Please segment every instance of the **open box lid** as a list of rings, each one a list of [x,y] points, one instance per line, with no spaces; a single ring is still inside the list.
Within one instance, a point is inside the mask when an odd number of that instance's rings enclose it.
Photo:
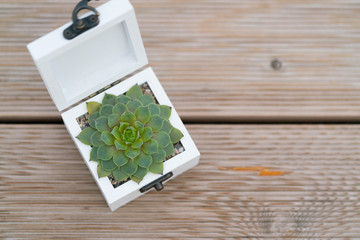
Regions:
[[[110,84],[120,79],[146,65],[148,62],[133,7],[128,0],[111,0],[96,9],[100,13],[99,20],[99,25],[83,33],[72,40],[64,39],[63,32],[71,23],[65,25],[42,37],[29,44],[28,48],[52,98],[59,111],[63,110]]]

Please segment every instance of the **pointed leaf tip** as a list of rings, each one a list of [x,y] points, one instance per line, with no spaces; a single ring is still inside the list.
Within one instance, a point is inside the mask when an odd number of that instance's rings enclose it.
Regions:
[[[140,97],[139,96],[139,101],[145,106],[146,106],[150,104],[155,103],[155,101],[153,97],[154,96],[148,95],[144,95]]]
[[[137,170],[131,177],[131,179],[139,184],[143,179],[148,172],[148,169],[140,167],[139,166]]]
[[[125,173],[119,168],[113,171],[113,175],[117,181],[122,182],[120,181],[125,181],[128,177],[129,176]]]
[[[102,105],[101,103],[95,102],[87,102],[86,104],[87,110],[89,114],[92,114],[99,111]]]
[[[171,114],[171,107],[165,105],[161,105],[159,106],[160,110],[160,116],[165,119],[168,120],[170,118]]]
[[[176,143],[180,141],[183,136],[184,136],[180,130],[176,128],[173,128],[171,132],[170,131],[170,136],[172,143]]]
[[[101,167],[101,163],[98,163],[97,170],[98,176],[99,178],[104,177],[105,177],[111,174],[111,172],[109,171],[104,170],[102,166]]]
[[[116,98],[116,103],[120,103],[126,105],[131,99],[130,97],[123,95],[121,95]]]
[[[149,168],[149,171],[156,174],[163,174],[163,164],[162,162],[158,163],[157,162],[153,162]]]
[[[131,88],[129,90],[126,94],[126,96],[127,96],[133,99],[140,98],[138,97],[143,96],[143,94],[142,90],[140,86],[136,84],[137,85],[135,85]]]
[[[115,105],[116,99],[117,97],[115,95],[111,94],[105,93],[104,97],[102,101],[102,104],[107,105],[107,104],[110,105]]]

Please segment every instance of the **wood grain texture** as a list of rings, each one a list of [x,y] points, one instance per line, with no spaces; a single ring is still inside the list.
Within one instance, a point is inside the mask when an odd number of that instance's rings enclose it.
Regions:
[[[182,118],[191,121],[360,121],[360,86],[358,82],[360,75],[360,0],[315,0],[311,1],[259,0],[244,1],[234,0],[151,0],[133,0],[144,41],[150,62]],[[71,0],[60,1],[48,0],[0,0],[0,121],[60,120],[60,118],[25,47],[26,44],[68,21],[75,1]],[[277,57],[284,65],[280,71],[271,70],[270,62]]]
[[[187,125],[202,154],[200,165],[192,170],[167,183],[163,192],[152,192],[111,213],[63,125],[0,125],[0,239],[7,239],[159,239],[227,239],[244,238],[255,239],[264,238],[281,239],[285,238],[302,239],[351,239],[360,238],[360,147],[359,143],[360,125]],[[277,176],[260,176],[260,169],[284,172]]]

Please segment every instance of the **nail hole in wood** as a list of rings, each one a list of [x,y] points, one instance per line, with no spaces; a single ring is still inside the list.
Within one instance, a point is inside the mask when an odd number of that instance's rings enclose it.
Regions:
[[[281,61],[277,59],[273,59],[271,62],[271,67],[274,71],[278,71],[281,70],[282,66],[282,62]]]

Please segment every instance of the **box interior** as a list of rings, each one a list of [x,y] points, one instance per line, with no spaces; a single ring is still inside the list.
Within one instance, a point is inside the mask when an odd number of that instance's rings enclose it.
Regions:
[[[99,79],[106,79],[125,69],[132,67],[130,66],[136,64],[136,60],[131,41],[129,39],[128,31],[125,23],[121,22],[99,35],[85,41],[81,45],[75,46],[65,52],[60,56],[55,57],[49,60],[49,67],[53,74],[55,79],[58,83],[66,101],[71,100],[79,94],[79,89],[88,88],[93,88],[99,84]]]

